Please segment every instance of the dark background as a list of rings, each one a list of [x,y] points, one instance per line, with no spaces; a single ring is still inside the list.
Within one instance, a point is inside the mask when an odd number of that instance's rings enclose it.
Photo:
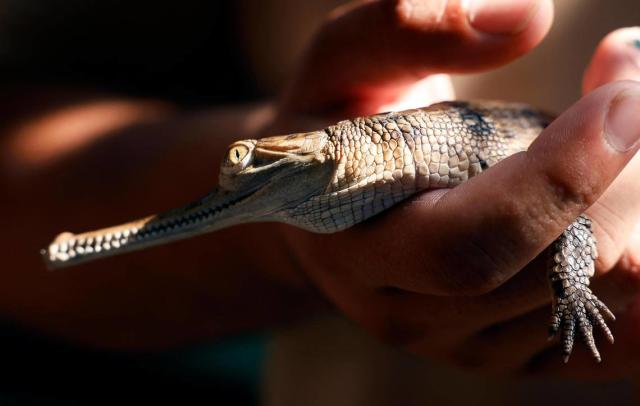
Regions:
[[[265,96],[255,83],[238,41],[236,8],[233,1],[210,1],[184,0],[176,2],[144,1],[30,0],[3,1],[0,14],[0,86],[3,93],[26,88],[85,88],[100,92],[165,99],[185,107],[245,102]],[[258,400],[260,365],[263,355],[264,337],[245,337],[163,353],[147,354],[130,354],[81,349],[5,323],[0,325],[0,405],[75,405],[150,404],[169,401],[175,404],[255,404]],[[2,122],[10,121],[12,117],[4,116]]]
[[[159,97],[187,105],[239,102],[255,99],[262,94],[257,88],[244,57],[238,31],[238,8],[233,1],[220,1],[185,0],[168,2],[141,0],[130,1],[62,0],[4,0],[0,16],[0,65],[2,86],[43,84],[85,86],[137,96]]]

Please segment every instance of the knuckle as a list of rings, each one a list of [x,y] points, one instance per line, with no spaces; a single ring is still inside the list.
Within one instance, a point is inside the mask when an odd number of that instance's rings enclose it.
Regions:
[[[463,13],[454,13],[449,10],[452,6],[448,0],[436,0],[427,2],[419,0],[393,0],[389,2],[395,22],[398,26],[411,28],[422,29],[436,30],[448,23],[450,19],[459,17]],[[453,6],[458,7],[455,3]]]
[[[390,2],[392,7],[393,13],[395,20],[398,25],[405,25],[409,24],[412,20],[416,5],[416,0],[394,0]]]
[[[600,193],[601,188],[600,186],[601,182],[597,177],[592,175],[581,176],[577,175],[568,177],[563,174],[547,173],[545,177],[548,195],[550,196],[549,202],[553,209],[559,212],[565,212],[569,210],[577,208],[584,209],[594,203],[597,199]],[[584,171],[576,171],[578,174]]]
[[[512,217],[514,233],[519,241],[525,241],[530,244],[539,245],[543,242],[539,239],[546,239],[550,230],[563,229],[581,213],[597,201],[603,189],[604,179],[595,171],[589,170],[587,162],[580,160],[572,166],[570,171],[566,170],[543,169],[538,171],[541,180],[532,192],[542,197],[536,202],[531,201],[521,207],[518,214]],[[529,163],[535,168],[535,162]]]
[[[583,212],[597,200],[600,190],[598,182],[589,181],[588,177],[581,179],[567,179],[561,176],[547,175],[544,184],[545,190],[542,195],[547,197],[540,200],[538,204],[530,204],[523,210],[524,222],[521,218],[521,227],[518,238],[533,244],[539,245],[539,239],[547,236],[549,230],[564,229],[573,221],[578,214]]]
[[[527,166],[538,180],[534,192],[542,197],[538,204],[530,204],[529,207],[535,209],[541,209],[530,214],[538,215],[547,221],[555,221],[566,223],[567,214],[573,214],[583,211],[597,200],[607,184],[606,171],[594,170],[593,165],[588,156],[573,156],[564,160],[548,165],[542,164],[546,160],[537,158],[538,154],[526,154]]]

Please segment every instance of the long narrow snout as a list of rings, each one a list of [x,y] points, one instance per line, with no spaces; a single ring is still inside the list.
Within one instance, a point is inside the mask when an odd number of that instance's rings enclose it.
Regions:
[[[119,225],[79,234],[75,234],[67,232],[59,234],[47,248],[42,250],[43,257],[48,268],[53,269],[70,266],[93,260],[124,253],[191,237],[200,234],[229,226],[241,222],[241,210],[236,210],[235,206],[248,196],[217,189],[203,198],[187,206]]]
[[[259,140],[244,140],[235,142],[229,147],[226,157],[222,162],[218,188],[205,197],[187,206],[120,225],[80,234],[62,233],[41,253],[49,269],[59,268],[166,243],[246,222],[273,220],[276,212],[296,204],[321,190],[330,181],[333,165],[326,158],[330,146],[325,131],[270,137]]]

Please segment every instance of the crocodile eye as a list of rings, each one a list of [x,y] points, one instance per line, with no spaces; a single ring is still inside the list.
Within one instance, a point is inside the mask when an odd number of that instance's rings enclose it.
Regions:
[[[236,142],[229,149],[226,157],[222,166],[223,171],[226,173],[236,173],[243,170],[251,162],[252,158],[253,145],[245,142]]]
[[[240,164],[247,155],[249,153],[249,149],[244,145],[237,145],[231,147],[228,154],[228,159],[231,164],[234,165]]]

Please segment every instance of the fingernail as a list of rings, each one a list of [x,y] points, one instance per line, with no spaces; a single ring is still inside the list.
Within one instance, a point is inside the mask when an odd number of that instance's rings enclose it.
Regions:
[[[630,150],[636,146],[640,137],[640,92],[636,91],[623,91],[613,99],[608,111],[604,128],[605,137],[608,143],[618,152],[625,152]]]
[[[640,27],[632,27],[621,30],[623,34],[629,41],[625,41],[631,49],[628,53],[629,58],[632,64],[638,69],[640,69]]]
[[[523,31],[536,13],[541,3],[541,0],[468,0],[467,13],[470,25],[477,30],[491,34],[516,34]]]
[[[619,29],[613,33],[619,36],[633,48],[636,50],[640,51],[640,26],[633,26]]]

